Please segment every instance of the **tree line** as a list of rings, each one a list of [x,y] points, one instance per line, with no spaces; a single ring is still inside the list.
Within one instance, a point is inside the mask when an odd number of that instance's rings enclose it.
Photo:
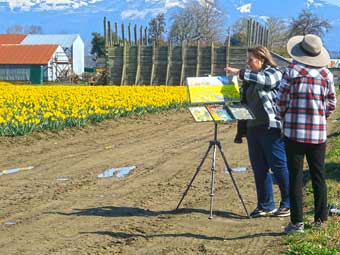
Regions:
[[[43,32],[42,27],[38,25],[25,25],[27,26],[19,25],[15,25],[11,26],[6,29],[6,33],[9,34],[42,34]]]
[[[230,38],[230,46],[246,46],[247,40],[247,18],[241,18],[231,25],[229,29],[226,23],[227,18],[226,14],[219,10],[216,2],[201,1],[201,4],[196,1],[188,1],[184,7],[171,14],[169,19],[170,25],[167,26],[164,13],[158,13],[155,17],[151,18],[148,24],[148,41],[154,42],[158,45],[163,45],[170,41],[174,44],[180,44],[183,42],[195,44],[199,43],[202,45],[213,42],[217,45],[225,45]],[[268,17],[265,22],[261,22],[269,29],[269,36],[268,47],[279,54],[286,55],[286,43],[291,36],[298,35],[304,35],[310,33],[323,37],[331,27],[328,21],[321,18],[316,14],[307,9],[301,11],[297,17],[287,20],[277,17]],[[103,36],[95,31],[92,35],[92,47],[91,54],[95,57],[103,57],[105,53],[105,42]]]

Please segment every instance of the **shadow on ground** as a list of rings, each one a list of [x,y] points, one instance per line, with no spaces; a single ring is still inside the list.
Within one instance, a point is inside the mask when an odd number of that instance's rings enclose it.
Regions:
[[[340,180],[340,170],[339,172],[340,167],[340,163],[330,162],[328,164],[327,162],[325,166],[326,172],[326,179],[330,179],[339,182]]]
[[[234,237],[226,237],[228,238],[223,237],[209,236],[201,234],[187,233],[175,233],[153,234],[150,235],[146,234],[133,234],[121,232],[99,231],[95,231],[97,232],[82,232],[79,234],[87,234],[106,235],[115,238],[127,239],[136,238],[143,237],[141,238],[149,239],[159,237],[169,237],[192,238],[205,240],[224,241],[231,241],[244,239],[261,237],[268,236],[273,236],[273,237],[285,235],[284,234],[283,232],[269,232],[250,234]]]
[[[326,180],[333,180],[339,182],[340,180],[340,173],[339,171],[340,167],[340,163],[330,162],[325,164],[326,178]],[[304,187],[307,183],[307,182],[311,181],[309,170],[305,170],[303,174],[303,179]]]
[[[332,133],[328,135],[327,136],[328,140],[330,138],[332,138],[340,136],[340,132],[335,132],[333,133]]]
[[[176,210],[153,211],[146,209],[134,207],[125,207],[107,206],[103,206],[105,207],[100,207],[80,209],[73,209],[73,212],[65,213],[67,212],[47,212],[50,214],[56,214],[68,216],[90,216],[113,217],[131,217],[135,216],[148,217],[164,215],[186,214],[195,213],[210,215],[210,211],[202,209],[188,208],[183,208]],[[213,211],[214,215],[227,218],[240,219],[244,219],[248,218],[248,217],[233,213],[224,211]]]

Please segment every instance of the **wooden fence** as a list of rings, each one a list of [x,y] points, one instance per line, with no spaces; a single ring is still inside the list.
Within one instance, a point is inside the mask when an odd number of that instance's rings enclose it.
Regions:
[[[148,29],[141,26],[140,27],[128,25],[127,34],[123,23],[120,30],[116,22],[114,26],[114,30],[112,30],[111,23],[104,18],[104,34],[106,50],[106,60],[107,84],[122,85],[184,85],[186,77],[225,75],[224,68],[228,65],[239,68],[246,67],[247,53],[248,47],[260,44],[266,44],[268,37],[268,31],[256,21],[248,20],[248,35],[247,44],[242,47],[230,47],[230,43],[224,46],[217,46],[212,43],[208,45],[203,45],[198,42],[195,45],[184,43],[180,45],[174,45],[170,42],[162,46],[155,43],[151,43],[148,37]]]
[[[270,34],[268,28],[262,25],[258,22],[252,19],[248,19],[247,22],[247,45],[248,47],[252,47],[258,45],[262,45],[267,47],[270,39]]]
[[[186,77],[226,75],[223,68],[229,64],[230,66],[241,68],[245,66],[247,57],[247,48],[243,47],[236,48],[220,47],[215,47],[213,44],[209,46],[192,46],[184,44],[180,46],[174,46],[170,44],[167,46],[156,46],[130,45],[126,42],[124,46],[113,46],[107,48],[107,56],[106,61],[108,80],[108,84],[123,85],[184,85]]]

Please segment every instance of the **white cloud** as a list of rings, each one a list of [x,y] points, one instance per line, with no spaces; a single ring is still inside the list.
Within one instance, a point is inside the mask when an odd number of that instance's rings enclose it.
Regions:
[[[326,4],[329,4],[334,5],[340,7],[340,1],[338,0],[319,0],[322,2]]]
[[[311,7],[312,6],[317,8],[320,7],[324,6],[324,4],[317,2],[314,0],[308,0],[306,1],[307,7]],[[321,0],[319,1],[327,2],[327,0]]]
[[[266,22],[271,18],[268,16],[259,16],[259,18],[265,22]]]
[[[151,9],[142,9],[144,10],[132,9],[126,10],[121,13],[122,18],[130,19],[135,18],[144,19],[146,16],[151,15],[152,15],[164,12],[165,10],[161,8],[155,8]]]
[[[7,3],[9,8],[13,10],[18,9],[22,11],[38,10],[43,11],[57,10],[72,9],[76,9],[87,6],[90,4],[93,4],[97,2],[104,1],[102,0],[0,0],[0,3]]]
[[[165,9],[171,9],[169,8],[177,7],[184,8],[185,4],[190,1],[188,0],[146,0],[146,1],[162,3],[163,1]],[[213,5],[215,1],[216,0],[197,0],[201,5],[205,5],[205,4],[209,5]]]
[[[199,0],[201,5],[205,5],[203,4],[209,5],[213,5],[215,1],[213,0]]]
[[[168,9],[175,7],[178,7],[183,8],[185,4],[185,1],[171,0],[166,0],[164,4],[164,6],[167,10]]]
[[[237,8],[238,11],[239,9],[240,13],[250,13],[251,11],[251,3],[250,3],[243,5]]]

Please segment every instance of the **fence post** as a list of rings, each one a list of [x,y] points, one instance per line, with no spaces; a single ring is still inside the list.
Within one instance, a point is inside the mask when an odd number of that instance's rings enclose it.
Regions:
[[[129,22],[128,27],[128,39],[130,46],[131,44],[131,25]]]
[[[140,74],[141,70],[140,72],[141,60],[141,42],[142,44],[141,40],[138,44],[137,49],[137,68],[135,81],[135,85],[139,85],[140,79]]]
[[[256,24],[254,20],[252,20],[252,35],[251,40],[250,47],[253,47],[255,45],[256,35]]]
[[[108,43],[110,47],[112,47],[112,43],[113,45],[112,40],[112,35],[111,24],[109,20],[108,25],[108,40],[109,38]]]
[[[151,74],[150,81],[150,85],[153,85],[153,83],[155,79],[155,68],[156,52],[156,43],[154,39],[152,46],[152,65]]]
[[[137,47],[137,26],[135,23],[134,28],[134,38],[135,44]]]
[[[127,44],[124,40],[123,47],[123,65],[122,70],[121,85],[124,85],[125,81],[126,74],[126,70],[127,56],[128,58],[127,54],[128,50],[127,48]]]
[[[272,50],[272,47],[271,36],[269,32],[269,28],[267,31],[267,43],[268,47]]]
[[[255,27],[254,25],[255,30],[254,35],[254,41],[253,44],[254,42],[253,46],[256,46],[257,45],[258,37],[258,26],[256,21],[254,21]]]
[[[262,28],[260,24],[258,22],[259,32],[259,36],[258,45],[261,45],[262,43]]]
[[[166,85],[169,85],[170,73],[171,68],[172,52],[172,45],[171,41],[169,41],[168,46],[168,56],[167,65],[166,80]]]
[[[215,75],[214,74],[214,60],[215,62],[214,53],[214,42],[212,42],[211,45],[211,76]]]
[[[114,41],[115,39],[115,44],[119,44],[118,28],[118,24],[119,23],[115,22],[115,37]]]
[[[196,68],[196,77],[199,77],[200,69],[201,53],[200,45],[200,41],[198,41],[197,46],[197,53]]]
[[[182,43],[181,54],[182,52],[182,65],[181,72],[180,85],[184,85],[184,80],[186,61],[186,47],[184,41]]]
[[[257,46],[258,44],[258,35],[259,31],[258,26],[258,24],[255,20],[255,35],[254,46]]]
[[[121,26],[122,32],[121,30],[122,36],[122,43],[124,46],[125,40],[125,34],[124,23],[122,23]]]
[[[261,43],[261,27],[259,23],[258,24],[258,41],[257,45],[260,45]]]
[[[144,30],[145,42],[146,47],[148,44],[148,37],[147,28],[146,26]]]
[[[226,48],[226,54],[225,52],[226,56],[226,66],[230,66],[229,65],[230,58],[229,60],[230,53],[229,55],[230,47],[230,39],[231,29],[229,26],[228,31],[228,38]]]
[[[104,17],[104,22],[103,20],[104,26],[104,39],[105,43],[104,44],[106,48],[107,45],[107,29],[106,25],[107,25],[106,17]]]
[[[251,35],[251,19],[248,19],[247,22],[247,47],[251,46],[250,45]]]
[[[143,39],[143,26],[140,26],[140,44],[143,45],[144,44]]]
[[[263,27],[263,45],[266,46],[266,29],[267,28]]]

